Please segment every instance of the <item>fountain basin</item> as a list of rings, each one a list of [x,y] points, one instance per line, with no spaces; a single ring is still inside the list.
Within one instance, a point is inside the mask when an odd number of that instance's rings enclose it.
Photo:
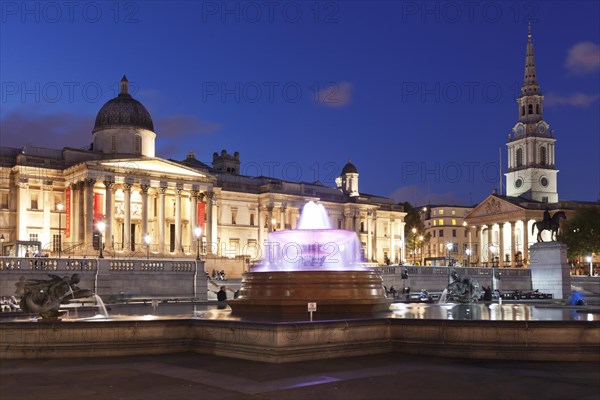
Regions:
[[[297,271],[247,272],[243,274],[239,298],[227,301],[234,314],[246,314],[259,313],[282,316],[289,315],[307,315],[307,303],[317,303],[316,316],[329,315],[367,315],[388,310],[392,300],[386,298],[380,273],[369,270],[354,270],[338,271],[313,270],[309,271]]]

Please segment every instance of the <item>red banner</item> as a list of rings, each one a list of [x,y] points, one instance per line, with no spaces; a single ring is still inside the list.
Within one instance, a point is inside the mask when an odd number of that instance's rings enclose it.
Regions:
[[[205,203],[201,202],[198,202],[197,207],[197,223],[200,228],[204,231],[205,215]]]
[[[96,226],[97,222],[101,221],[104,217],[103,208],[103,201],[104,195],[99,193],[94,193],[93,206],[93,212],[94,226]]]
[[[66,238],[70,238],[71,211],[71,191],[70,187],[66,187],[65,197],[65,201],[66,219],[65,236]]]

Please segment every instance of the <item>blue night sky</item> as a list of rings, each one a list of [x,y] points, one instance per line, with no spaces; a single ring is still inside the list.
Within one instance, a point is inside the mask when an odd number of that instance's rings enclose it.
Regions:
[[[21,2],[2,1],[0,39],[0,145],[14,147],[29,145],[54,148],[89,146],[96,113],[105,102],[116,96],[119,79],[126,73],[133,96],[144,104],[153,117],[157,138],[157,156],[182,160],[192,150],[198,159],[209,164],[215,151],[241,152],[242,173],[311,182],[319,180],[330,187],[349,158],[360,172],[360,191],[417,203],[477,203],[498,186],[500,152],[505,173],[507,134],[517,121],[516,97],[523,79],[528,20],[532,21],[538,79],[545,97],[544,119],[555,129],[559,193],[561,199],[597,201],[600,191],[600,1],[499,2],[327,1],[266,2],[176,1]]]

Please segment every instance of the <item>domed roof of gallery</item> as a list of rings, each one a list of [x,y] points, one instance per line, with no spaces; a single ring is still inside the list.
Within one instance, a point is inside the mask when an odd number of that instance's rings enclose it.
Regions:
[[[342,171],[342,175],[350,173],[358,174],[358,171],[354,164],[349,160],[347,164],[343,167]]]
[[[95,122],[93,133],[100,130],[109,128],[128,127],[139,128],[148,130],[154,132],[153,122],[150,114],[144,106],[130,95],[128,91],[128,83],[127,79],[124,75],[120,82],[120,92],[118,96],[105,103],[98,113]]]

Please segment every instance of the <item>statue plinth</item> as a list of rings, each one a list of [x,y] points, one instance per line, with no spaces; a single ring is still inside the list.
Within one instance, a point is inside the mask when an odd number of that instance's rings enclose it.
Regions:
[[[533,244],[529,249],[530,259],[529,269],[531,270],[532,288],[537,289],[541,292],[552,294],[554,299],[566,299],[570,296],[571,290],[571,283],[570,268],[567,262],[567,247],[564,243],[558,242],[542,242]]]

